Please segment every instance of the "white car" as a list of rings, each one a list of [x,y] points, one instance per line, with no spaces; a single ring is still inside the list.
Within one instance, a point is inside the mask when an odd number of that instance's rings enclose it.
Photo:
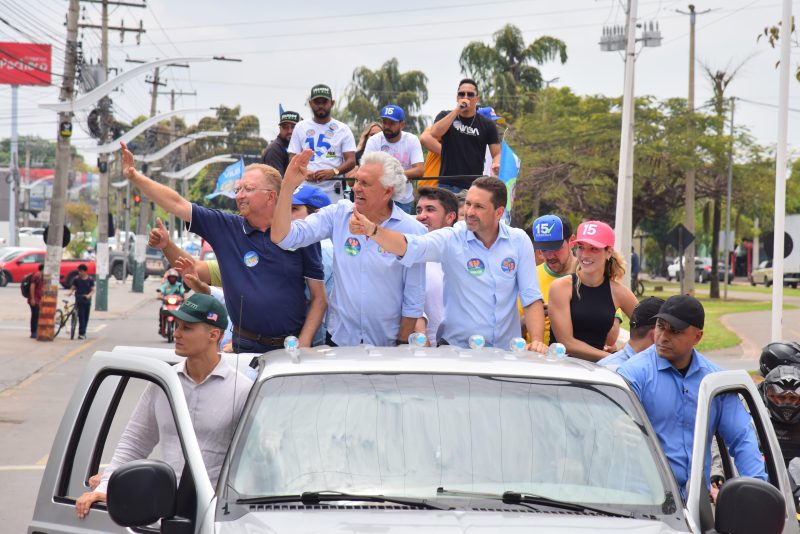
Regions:
[[[179,360],[169,350],[128,347],[94,354],[76,388],[55,438],[41,484],[29,534],[163,532],[232,534],[236,533],[491,534],[502,532],[664,534],[682,532],[799,533],[789,481],[769,417],[751,380],[744,371],[719,372],[706,377],[700,387],[690,492],[685,503],[645,412],[625,380],[610,370],[577,359],[550,360],[527,353],[488,349],[431,348],[363,346],[274,351],[259,357],[259,368],[215,487],[209,482],[181,384],[170,364]],[[137,382],[156,384],[166,394],[183,447],[185,466],[179,482],[170,466],[154,459],[135,460],[117,469],[110,479],[107,506],[97,502],[84,520],[75,517],[75,499],[88,489],[88,479],[107,462],[141,388]],[[729,459],[722,459],[727,479],[712,511],[703,472],[709,404],[715,396],[738,393],[749,408],[766,459],[770,482],[738,477]],[[231,356],[231,363],[245,368],[250,355]]]

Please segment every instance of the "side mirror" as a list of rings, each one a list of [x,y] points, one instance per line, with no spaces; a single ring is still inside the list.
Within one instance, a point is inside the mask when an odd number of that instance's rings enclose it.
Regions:
[[[739,477],[726,481],[721,488],[717,497],[715,525],[716,532],[730,534],[780,534],[784,530],[786,518],[785,502],[783,495],[777,488],[766,482],[758,479],[745,477]]]
[[[174,516],[176,512],[176,494],[177,490],[176,477],[172,468],[164,462],[152,460],[134,460],[115,470],[109,480],[107,495],[107,506],[109,514],[113,521],[122,527],[137,527],[149,525],[161,519]]]

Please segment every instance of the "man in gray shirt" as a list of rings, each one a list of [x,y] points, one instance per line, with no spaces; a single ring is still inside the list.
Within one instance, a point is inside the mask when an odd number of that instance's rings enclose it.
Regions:
[[[218,352],[218,346],[228,322],[225,306],[209,295],[193,294],[173,314],[177,320],[175,335],[175,352],[186,359],[175,367],[186,397],[192,422],[210,480],[215,485],[228,447],[252,383],[250,379],[235,370],[222,360]],[[159,442],[165,460],[180,478],[185,462],[170,405],[163,390],[151,382],[145,389],[117,445],[110,463],[104,472],[98,486],[76,500],[76,513],[81,519],[87,515],[92,504],[99,501],[105,502],[108,480],[115,469],[133,460],[147,458]]]

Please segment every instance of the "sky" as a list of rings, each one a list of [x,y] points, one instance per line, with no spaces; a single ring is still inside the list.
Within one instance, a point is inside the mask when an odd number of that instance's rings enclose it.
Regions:
[[[148,0],[146,8],[120,7],[111,9],[110,25],[132,27],[142,21],[146,32],[137,46],[134,34],[110,33],[111,66],[125,70],[137,65],[124,61],[189,56],[223,56],[243,61],[193,63],[190,68],[170,68],[162,73],[168,84],[160,90],[197,93],[178,97],[177,109],[241,105],[242,113],[258,116],[263,137],[268,140],[277,135],[278,105],[310,115],[306,102],[310,88],[319,82],[332,86],[335,97],[343,94],[357,66],[374,69],[396,56],[401,71],[420,69],[428,75],[429,99],[421,112],[430,117],[453,107],[457,85],[462,76],[458,64],[459,53],[471,41],[491,42],[492,33],[510,22],[520,28],[527,44],[546,34],[565,41],[569,58],[565,64],[554,62],[540,66],[544,79],[579,94],[617,96],[622,94],[624,63],[620,52],[601,52],[598,43],[604,26],[625,25],[624,3],[610,0],[462,0],[409,0],[393,3],[354,0],[286,2],[271,0]],[[778,52],[757,36],[781,18],[780,0],[696,0],[697,19],[696,42],[696,106],[707,103],[712,93],[701,66],[729,70],[743,64],[727,92],[738,98],[735,125],[747,127],[760,143],[772,146],[777,140]],[[7,23],[0,22],[0,41],[53,43],[53,87],[20,87],[19,133],[56,139],[55,113],[39,109],[37,104],[56,101],[63,68],[66,0],[0,0],[0,11]],[[662,47],[642,49],[636,61],[635,90],[636,96],[685,97],[688,91],[689,18],[675,10],[688,11],[688,1],[639,0],[639,21],[658,23],[663,37]],[[142,75],[112,94],[115,114],[124,122],[150,111],[150,88]],[[788,142],[792,153],[800,153],[800,83],[791,80]],[[9,86],[0,86],[0,138],[10,136],[11,95]],[[96,61],[100,54],[99,30],[83,29],[81,35],[85,60]],[[74,146],[94,144],[87,134],[84,115],[75,118]],[[100,24],[100,7],[95,3],[82,3],[82,23]],[[158,112],[169,111],[170,97],[158,96]],[[797,47],[793,48],[793,69],[800,61]],[[194,123],[204,114],[186,115],[187,122]],[[794,13],[800,12],[800,1],[792,3]]]

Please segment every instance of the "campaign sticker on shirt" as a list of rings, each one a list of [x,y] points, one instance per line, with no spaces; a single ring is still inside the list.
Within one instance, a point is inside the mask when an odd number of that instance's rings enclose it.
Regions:
[[[477,258],[472,258],[467,261],[467,268],[470,274],[474,276],[480,276],[484,273],[485,269],[484,263],[481,259]]]
[[[351,256],[355,256],[359,254],[361,249],[361,244],[357,238],[351,236],[347,238],[344,244],[344,249],[346,253]]]
[[[513,273],[516,267],[516,264],[514,259],[510,257],[506,257],[508,258],[503,259],[501,263],[501,268],[504,272],[509,273]]]
[[[244,263],[246,266],[251,268],[256,266],[259,261],[259,257],[257,251],[249,251],[243,256]]]
[[[307,130],[306,135],[308,137],[315,137],[315,130],[311,129],[309,130]]]

